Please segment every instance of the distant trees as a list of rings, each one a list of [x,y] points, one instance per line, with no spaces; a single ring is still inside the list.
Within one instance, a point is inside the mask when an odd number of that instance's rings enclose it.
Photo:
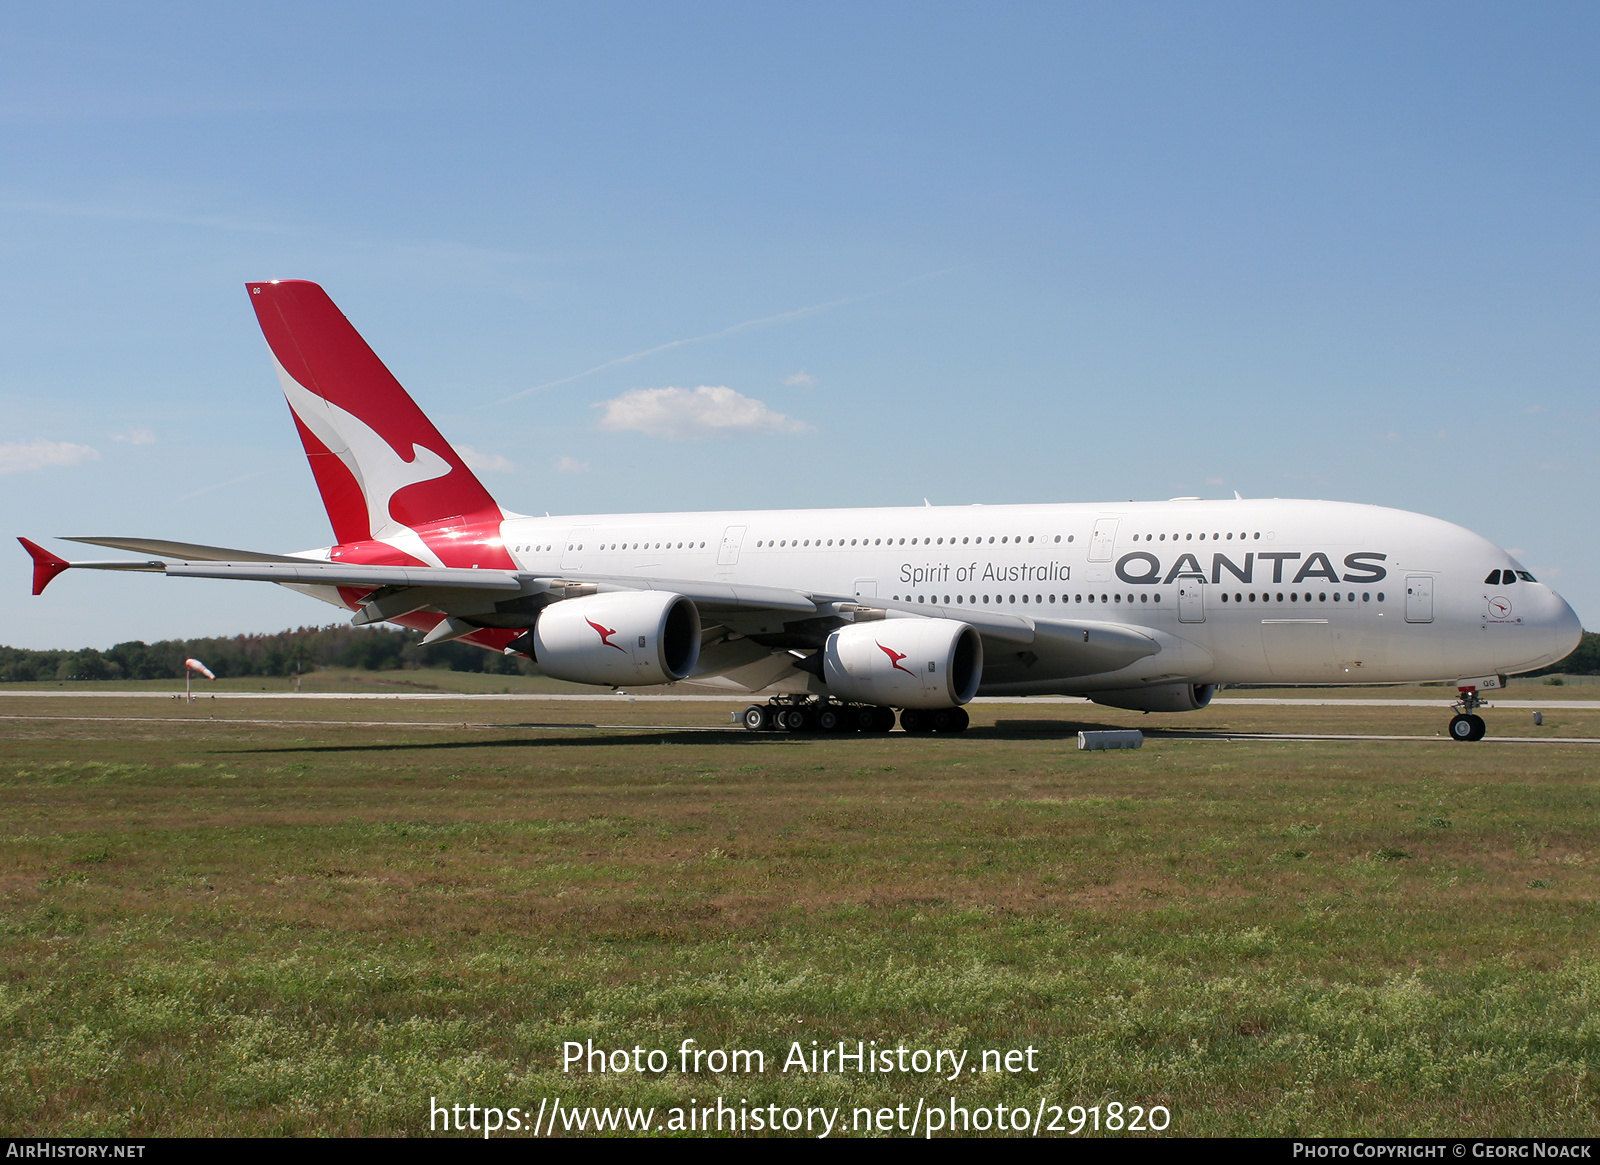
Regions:
[[[41,650],[0,647],[0,683],[51,680],[129,680],[174,679],[182,675],[184,658],[192,656],[203,660],[219,677],[282,676],[331,666],[375,671],[442,667],[457,671],[510,675],[534,673],[531,663],[520,657],[503,656],[457,641],[421,647],[416,632],[383,628],[358,628],[337,624],[324,627],[303,627],[274,634],[183,640],[165,640],[150,645],[138,640],[121,643],[109,649]]]
[[[384,628],[358,628],[338,623],[324,627],[303,627],[272,634],[186,640],[167,640],[152,644],[130,640],[102,652],[92,648],[38,651],[0,646],[0,682],[55,680],[139,680],[180,678],[185,657],[198,657],[220,677],[282,676],[329,667],[378,671],[427,668],[506,675],[535,674],[537,669],[526,658],[498,655],[459,641],[421,647],[416,632]],[[1585,632],[1578,648],[1563,661],[1530,674],[1600,674],[1600,634]]]

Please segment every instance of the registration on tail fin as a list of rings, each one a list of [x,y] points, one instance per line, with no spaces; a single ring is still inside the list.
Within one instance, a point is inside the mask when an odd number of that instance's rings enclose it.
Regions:
[[[280,380],[339,544],[383,540],[424,562],[438,561],[416,530],[455,518],[468,525],[498,523],[503,515],[491,496],[319,285],[306,281],[275,281],[247,284],[255,311],[276,363]]]

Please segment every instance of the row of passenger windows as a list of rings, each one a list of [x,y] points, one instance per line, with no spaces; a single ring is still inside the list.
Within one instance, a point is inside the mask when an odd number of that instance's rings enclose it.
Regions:
[[[705,541],[691,542],[621,543],[602,544],[595,547],[595,551],[670,549],[703,549],[706,545]],[[550,552],[555,548],[551,545],[520,545],[512,548],[516,552]],[[566,544],[566,551],[582,551],[586,548],[584,543]]]
[[[1017,604],[1030,604],[1030,596],[1026,594],[993,595],[983,594],[980,599],[978,595],[953,595],[943,595],[942,605],[1002,605],[1006,603]],[[1064,594],[1059,596],[1060,603],[1065,604],[1086,602],[1093,604],[1097,602],[1096,594],[1080,594],[1071,596]],[[907,594],[902,599],[908,602],[941,604],[940,595],[915,595]],[[1056,604],[1059,597],[1055,594],[1036,594],[1031,597],[1032,604]],[[1124,594],[1099,594],[1098,603],[1124,602]],[[1147,593],[1137,595],[1138,602],[1151,602],[1153,597]],[[1125,601],[1131,604],[1136,601],[1136,595],[1128,593]],[[1154,594],[1153,601],[1159,604],[1161,600],[1160,594]],[[893,601],[902,601],[901,595],[893,595]]]
[[[1271,593],[1260,593],[1259,602],[1329,602],[1357,602],[1357,596],[1353,591],[1345,594],[1324,592],[1318,593],[1279,592],[1275,595]],[[1030,604],[1030,596],[1026,594],[993,595],[985,594],[980,597],[976,595],[946,595],[942,599],[942,605],[989,605],[1018,604]],[[1128,593],[1125,599],[1122,593],[1101,594],[1097,597],[1100,603],[1162,602],[1160,594],[1138,593]],[[902,596],[897,594],[892,596],[894,601],[941,604],[940,595],[909,594]],[[1080,593],[1072,595],[1060,594],[1059,602],[1063,604],[1078,603],[1096,603],[1097,595]],[[1258,595],[1253,592],[1248,594],[1221,592],[1221,602],[1258,602]],[[1031,600],[1034,604],[1056,604],[1058,600],[1057,594],[1034,594]],[[1372,601],[1372,592],[1364,592],[1359,596],[1362,602]],[[1380,602],[1385,601],[1385,592],[1377,592],[1376,599]]]
[[[1314,595],[1309,592],[1302,593],[1290,592],[1286,597],[1284,593],[1280,592],[1275,595],[1268,593],[1260,594],[1260,602],[1314,602]],[[1246,595],[1235,591],[1231,597],[1232,603],[1257,602],[1257,595],[1253,592]],[[1343,601],[1353,603],[1357,601],[1356,592],[1349,592],[1343,595],[1335,591],[1331,596],[1331,601],[1337,603]],[[1330,599],[1329,593],[1320,592],[1315,595],[1315,601],[1327,603]],[[1373,595],[1369,592],[1363,592],[1360,597],[1361,602],[1370,602]],[[1223,591],[1221,595],[1221,602],[1226,603],[1230,602],[1230,593]],[[1385,593],[1379,591],[1376,597],[1379,602],[1385,601]]]
[[[1526,571],[1516,571],[1508,569],[1491,571],[1484,581],[1488,585],[1511,585],[1520,580],[1528,582],[1535,582],[1536,578]]]
[[[907,545],[908,538],[864,539],[803,539],[756,540],[757,548],[783,548],[851,546]],[[1018,536],[961,537],[960,544],[1014,544],[1018,545],[1047,543],[1048,536]],[[947,539],[943,537],[913,537],[909,539],[909,545],[957,545],[957,539],[953,536]],[[1056,534],[1050,542],[1063,543],[1063,536]],[[1067,535],[1064,540],[1068,543],[1074,542],[1075,536]]]
[[[1134,534],[1131,541],[1168,541],[1168,534]],[[1213,541],[1226,540],[1234,540],[1235,536],[1233,532],[1222,533],[1214,532],[1209,536]],[[1170,537],[1173,542],[1181,540],[1189,541],[1196,540],[1196,534],[1190,533],[1181,536],[1177,533],[1173,533]],[[1262,534],[1258,531],[1251,535],[1244,532],[1238,533],[1237,538],[1241,540],[1260,540]],[[1204,542],[1207,538],[1207,533],[1198,533],[1198,540]]]

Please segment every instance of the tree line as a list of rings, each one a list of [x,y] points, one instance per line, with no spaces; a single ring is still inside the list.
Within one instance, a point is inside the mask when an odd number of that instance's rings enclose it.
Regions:
[[[537,670],[526,658],[497,655],[466,643],[452,642],[421,646],[414,631],[335,624],[322,627],[302,627],[273,634],[163,641],[152,644],[131,640],[108,649],[34,650],[0,646],[0,683],[54,680],[141,680],[181,678],[186,657],[198,658],[220,677],[285,676],[330,667],[377,671],[429,668],[507,675],[534,674]],[[1578,648],[1562,662],[1530,674],[1537,676],[1559,673],[1579,675],[1600,675],[1600,634],[1585,632]]]
[[[379,671],[427,668],[509,675],[531,674],[535,670],[526,658],[497,655],[466,643],[452,642],[421,646],[417,632],[385,628],[359,628],[338,624],[323,627],[302,627],[277,633],[213,638],[165,640],[151,644],[136,640],[117,644],[109,649],[33,650],[0,646],[0,682],[59,680],[143,680],[180,678],[186,658],[195,657],[207,665],[218,677],[287,676],[329,667]]]

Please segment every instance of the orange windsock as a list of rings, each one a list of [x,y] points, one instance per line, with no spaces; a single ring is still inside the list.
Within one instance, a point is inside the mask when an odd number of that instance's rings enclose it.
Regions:
[[[186,668],[199,673],[206,678],[214,681],[217,677],[199,660],[192,658],[188,658],[184,661]]]

